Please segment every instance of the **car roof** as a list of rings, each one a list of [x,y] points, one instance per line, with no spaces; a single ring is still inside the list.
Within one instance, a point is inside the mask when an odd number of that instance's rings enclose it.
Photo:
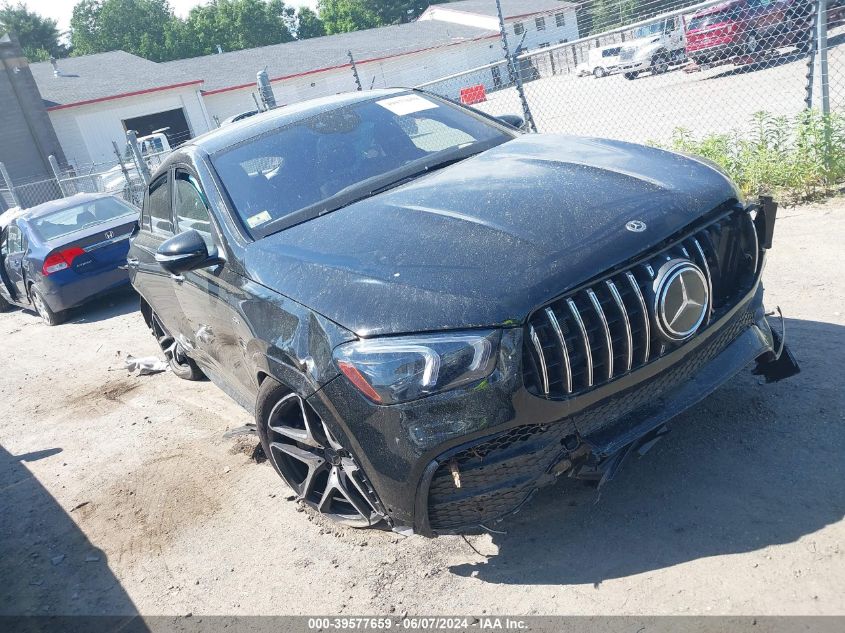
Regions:
[[[410,90],[405,88],[392,88],[344,93],[300,102],[280,107],[230,124],[197,137],[185,144],[181,148],[197,147],[209,154],[213,154],[240,142],[278,128],[336,108],[382,97],[394,96]]]
[[[110,194],[104,193],[80,193],[66,198],[62,198],[54,200],[32,207],[25,209],[16,216],[26,221],[47,215],[52,213],[97,200],[110,197],[115,197]]]

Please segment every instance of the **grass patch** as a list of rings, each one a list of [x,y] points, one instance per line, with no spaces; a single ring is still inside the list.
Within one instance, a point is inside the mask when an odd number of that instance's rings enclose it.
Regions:
[[[774,195],[782,199],[794,201],[821,197],[829,194],[845,181],[845,117],[841,112],[825,116],[814,110],[808,110],[793,119],[773,116],[765,112],[756,112],[751,134],[714,134],[698,137],[682,127],[675,130],[670,148],[682,152],[701,156],[718,164],[737,184],[746,196]]]

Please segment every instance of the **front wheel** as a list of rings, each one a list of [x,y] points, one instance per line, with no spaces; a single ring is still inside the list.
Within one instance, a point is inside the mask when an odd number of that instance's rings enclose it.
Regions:
[[[596,67],[593,71],[593,76],[598,79],[599,78],[605,77],[607,74],[606,70],[602,67]]]
[[[262,447],[277,472],[304,503],[332,521],[351,527],[362,528],[374,526],[381,522],[382,514],[377,511],[373,501],[375,495],[362,471],[350,451],[341,444],[315,411],[298,395],[271,378],[266,378],[260,387],[256,405],[256,421]]]
[[[5,299],[1,294],[0,296],[0,313],[5,312],[11,309],[11,304],[5,300]]]
[[[30,286],[30,295],[33,306],[37,313],[48,326],[55,326],[61,324],[65,319],[65,313],[53,311],[49,306],[41,293],[35,286]]]
[[[669,58],[665,55],[661,54],[656,56],[652,59],[651,66],[651,71],[653,75],[659,74],[663,74],[668,72],[669,66]]]

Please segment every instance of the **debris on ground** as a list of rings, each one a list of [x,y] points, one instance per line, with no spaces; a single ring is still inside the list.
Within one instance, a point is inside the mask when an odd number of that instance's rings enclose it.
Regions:
[[[127,355],[125,362],[125,366],[130,373],[134,373],[137,371],[139,376],[151,375],[164,372],[170,369],[169,364],[155,357],[150,357],[136,358],[131,355]]]

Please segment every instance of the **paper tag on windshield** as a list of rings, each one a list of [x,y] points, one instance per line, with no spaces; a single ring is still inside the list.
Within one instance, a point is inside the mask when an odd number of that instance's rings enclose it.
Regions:
[[[421,111],[438,108],[437,104],[425,98],[415,94],[409,94],[377,101],[376,103],[397,115],[401,116]]]
[[[265,223],[270,221],[272,217],[268,211],[264,210],[257,214],[252,216],[247,219],[247,223],[250,228],[255,228]]]

